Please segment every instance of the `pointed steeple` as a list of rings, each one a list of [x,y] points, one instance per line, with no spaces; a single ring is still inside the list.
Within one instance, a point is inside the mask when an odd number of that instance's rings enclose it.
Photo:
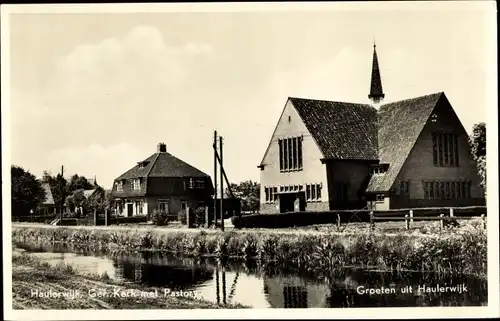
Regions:
[[[369,100],[370,98],[374,104],[379,103],[385,96],[383,92],[378,61],[376,50],[376,46],[375,41],[373,47],[374,49],[373,54],[372,71],[371,80],[370,93],[368,96]]]

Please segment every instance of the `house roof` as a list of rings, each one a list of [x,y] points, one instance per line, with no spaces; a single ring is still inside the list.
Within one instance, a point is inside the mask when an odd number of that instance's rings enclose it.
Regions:
[[[42,188],[44,189],[46,197],[45,201],[41,204],[46,205],[55,205],[55,204],[52,192],[51,193],[51,188],[49,183],[42,183]]]
[[[83,194],[85,198],[89,198],[96,190],[97,189],[92,189],[88,190],[85,190],[84,189]]]
[[[208,177],[208,175],[194,167],[167,152],[158,152],[146,158],[146,159],[138,164],[120,176],[115,180],[145,177]]]
[[[290,96],[290,100],[317,144],[325,159],[377,160],[378,160],[377,147],[377,113],[376,109],[369,105],[363,104],[296,98]]]
[[[379,125],[378,134],[378,151],[380,163],[389,163],[389,168],[384,174],[374,175],[371,178],[366,191],[369,192],[379,192],[388,191],[391,187],[410,153],[436,105],[441,98],[446,99],[443,92],[432,94],[382,105],[378,113],[378,121]]]

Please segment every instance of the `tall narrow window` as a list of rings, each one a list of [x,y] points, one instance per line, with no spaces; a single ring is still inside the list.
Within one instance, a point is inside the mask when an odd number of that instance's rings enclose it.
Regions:
[[[435,197],[434,194],[434,182],[430,182],[429,185],[429,194],[430,198],[434,198]]]
[[[292,138],[292,152],[293,150],[292,157],[292,169],[298,169],[297,152],[297,138]]]
[[[437,135],[436,133],[432,133],[432,137],[433,151],[433,162],[436,167],[438,164],[438,148]]]
[[[284,150],[283,155],[284,153],[284,157],[283,157],[285,161],[284,169],[287,170],[288,170],[288,152],[289,148],[288,143],[288,139],[285,139],[283,142],[285,143]]]
[[[284,169],[283,158],[283,140],[279,139],[278,141],[279,149],[279,162],[280,170],[282,170]]]
[[[316,186],[318,185],[314,184],[312,185],[311,186],[311,198],[312,200],[316,200]]]
[[[311,185],[307,185],[306,188],[306,199],[309,200],[311,199]]]
[[[442,137],[442,133],[438,133],[437,135],[438,139],[438,150],[439,162],[439,166],[443,166],[443,152]]]
[[[459,166],[459,156],[458,139],[458,135],[454,135],[454,156],[455,160],[454,162],[454,166]]]
[[[273,189],[273,197],[274,195],[273,200],[273,202],[276,202],[278,199],[278,189],[279,188],[275,187]]]
[[[317,199],[320,200],[321,200],[321,191],[322,187],[319,183],[317,186]]]
[[[450,135],[448,142],[449,142],[449,154],[450,154],[449,158],[449,162],[450,166],[455,166],[455,162],[454,151],[455,151],[454,144],[454,135]]]
[[[265,201],[266,203],[269,202],[270,197],[269,192],[269,188],[265,187]]]
[[[442,145],[443,145],[444,163],[442,164],[447,165],[448,163],[449,158],[448,139],[448,135],[444,134],[443,136],[443,140]]]
[[[425,199],[429,199],[430,197],[429,189],[429,185],[428,182],[424,181],[423,184],[424,193],[424,197]]]
[[[301,170],[302,168],[302,137],[298,137],[297,142],[297,151],[298,165],[298,169]]]

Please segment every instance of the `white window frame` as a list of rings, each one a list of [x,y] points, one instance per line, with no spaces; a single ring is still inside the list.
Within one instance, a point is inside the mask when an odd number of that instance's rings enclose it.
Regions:
[[[132,190],[139,190],[141,189],[140,178],[134,178],[132,182]]]

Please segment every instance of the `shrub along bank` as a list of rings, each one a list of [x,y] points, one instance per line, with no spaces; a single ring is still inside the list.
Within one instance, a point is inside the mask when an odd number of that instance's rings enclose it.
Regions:
[[[135,230],[117,231],[98,229],[94,230],[62,227],[53,229],[32,227],[12,226],[12,242],[34,243],[39,242],[61,242],[88,245],[108,250],[122,249],[129,250],[156,250],[169,252],[185,256],[203,256],[208,255],[224,258],[258,259],[265,263],[271,262],[292,265],[300,269],[326,271],[347,266],[372,267],[395,270],[437,271],[448,273],[462,273],[480,275],[486,275],[487,242],[486,231],[474,226],[458,229],[453,233],[433,235],[411,234],[354,233],[306,234],[275,234],[271,232],[245,231],[214,232],[144,231]]]

